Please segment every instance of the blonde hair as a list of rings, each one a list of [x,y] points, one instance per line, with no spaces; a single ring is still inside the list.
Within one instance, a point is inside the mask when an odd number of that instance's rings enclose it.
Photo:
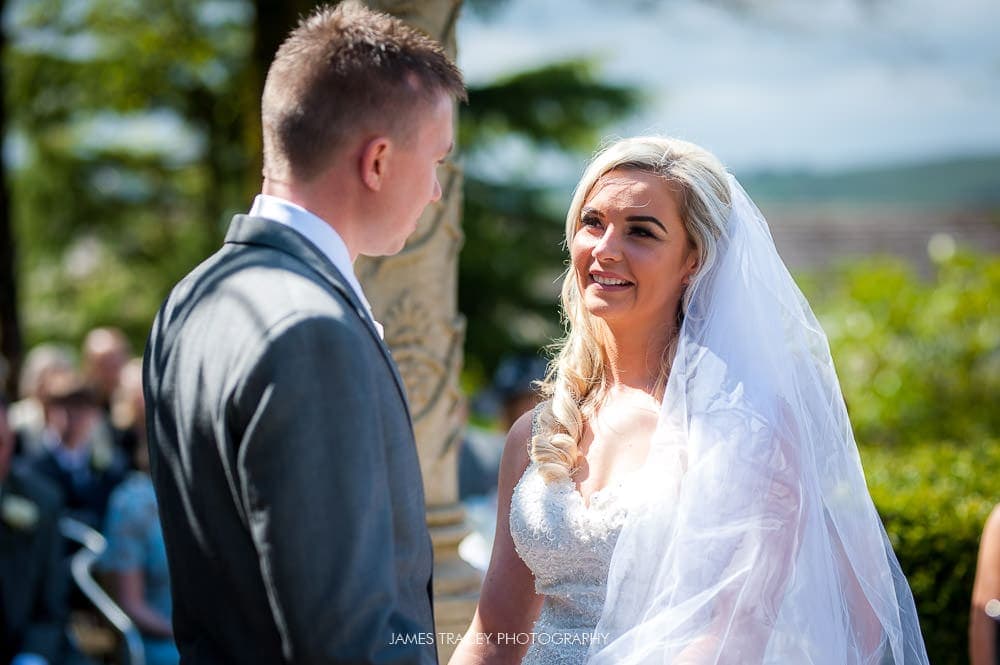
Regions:
[[[602,176],[615,169],[640,171],[657,175],[678,192],[680,214],[691,245],[698,254],[698,267],[682,297],[677,316],[678,326],[662,353],[660,377],[653,391],[662,396],[676,347],[676,333],[687,307],[690,294],[715,261],[718,239],[724,234],[731,201],[727,172],[719,160],[707,151],[691,143],[673,138],[647,136],[617,140],[601,150],[589,164],[575,190],[566,218],[566,242],[569,247],[578,228],[582,209],[594,185]],[[567,335],[554,346],[554,357],[547,376],[540,386],[543,395],[550,399],[538,414],[538,429],[530,444],[531,458],[546,481],[569,478],[577,468],[580,456],[579,445],[586,419],[592,416],[609,387],[607,343],[610,332],[604,321],[591,315],[585,308],[574,271],[571,266],[563,278],[561,298],[563,318],[567,329]]]

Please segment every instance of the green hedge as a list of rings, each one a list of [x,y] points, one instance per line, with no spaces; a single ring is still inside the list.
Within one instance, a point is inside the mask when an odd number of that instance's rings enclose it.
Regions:
[[[967,627],[979,540],[984,522],[1000,494],[1000,348],[1000,256],[957,250],[944,242],[946,251],[933,251],[934,275],[922,280],[910,266],[889,256],[848,263],[826,272],[800,276],[799,281],[826,330],[873,497],[914,594],[931,662],[937,665],[968,663]]]
[[[829,273],[802,276],[800,282],[826,331],[858,441],[904,444],[930,440],[975,440],[1000,437],[1000,298],[1000,256],[960,252],[937,261],[933,279],[921,280],[910,267],[898,259],[883,257],[845,265]]]
[[[1000,494],[997,472],[1000,468],[1000,439],[988,439],[978,442],[944,442],[913,444],[904,447],[867,445],[860,449],[870,490],[900,562],[913,591],[931,664],[944,665],[968,663],[967,635],[969,609],[980,535],[986,519]]]

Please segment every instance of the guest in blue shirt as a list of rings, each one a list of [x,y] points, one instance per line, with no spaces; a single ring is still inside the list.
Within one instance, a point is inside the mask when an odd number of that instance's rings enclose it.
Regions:
[[[166,553],[153,486],[148,471],[148,450],[146,445],[141,383],[141,360],[131,361],[123,370],[121,386],[117,395],[115,409],[132,414],[131,425],[138,437],[135,464],[137,468],[112,494],[108,508],[105,531],[109,545],[101,561],[101,569],[109,575],[112,595],[125,612],[130,616],[142,635],[147,665],[177,665],[179,657],[173,638],[171,619],[171,598]]]
[[[124,478],[127,468],[127,462],[122,453],[110,445],[101,445],[93,436],[100,414],[95,395],[75,370],[57,370],[46,376],[44,409],[45,427],[41,434],[41,446],[30,461],[33,470],[51,480],[62,492],[66,514],[94,528],[101,528],[111,492]]]

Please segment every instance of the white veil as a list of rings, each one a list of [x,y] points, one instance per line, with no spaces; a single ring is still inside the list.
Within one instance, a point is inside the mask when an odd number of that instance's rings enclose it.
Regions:
[[[589,662],[594,665],[710,663],[748,665],[759,663],[787,665],[928,664],[912,596],[870,498],[826,337],[776,251],[765,220],[736,180],[729,176],[733,205],[715,263],[694,283],[648,460],[641,475],[642,490],[623,527],[611,563],[606,604],[594,635]]]

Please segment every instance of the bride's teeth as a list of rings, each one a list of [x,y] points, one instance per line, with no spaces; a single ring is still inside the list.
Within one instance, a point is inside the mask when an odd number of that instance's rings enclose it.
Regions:
[[[606,285],[610,285],[614,286],[621,285],[626,285],[630,283],[623,280],[619,280],[611,278],[607,278],[596,275],[592,275],[593,280],[599,284]]]

